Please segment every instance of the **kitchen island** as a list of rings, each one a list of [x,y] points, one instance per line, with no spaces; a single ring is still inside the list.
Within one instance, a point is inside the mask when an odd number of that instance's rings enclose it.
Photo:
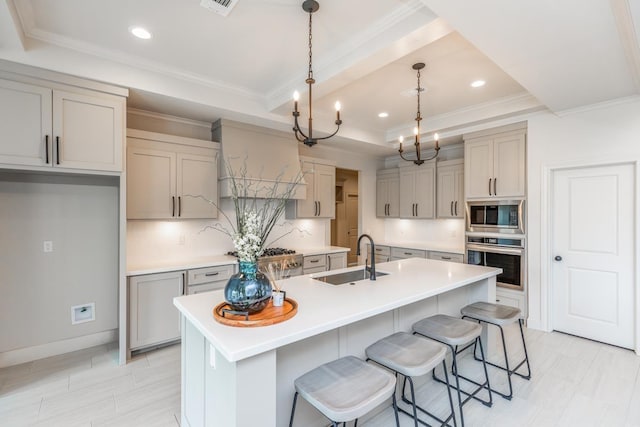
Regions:
[[[222,291],[174,298],[174,304],[182,314],[182,426],[271,427],[287,425],[294,390],[293,382],[296,377],[325,362],[347,355],[364,356],[364,349],[373,342],[396,331],[409,331],[414,322],[429,315],[441,313],[459,316],[460,307],[475,301],[495,301],[495,282],[499,269],[424,259],[414,258],[377,265],[377,271],[388,273],[375,281],[363,280],[354,284],[332,285],[313,278],[363,268],[357,267],[291,278],[282,282],[288,297],[298,301],[298,312],[294,317],[282,323],[265,327],[241,328],[222,325],[213,318],[212,309],[224,300]],[[309,405],[301,404],[296,412],[296,426],[326,426],[326,420]]]

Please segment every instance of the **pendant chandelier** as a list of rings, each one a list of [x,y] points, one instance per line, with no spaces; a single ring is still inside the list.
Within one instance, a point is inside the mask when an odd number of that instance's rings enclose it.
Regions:
[[[313,136],[312,121],[313,123],[312,112],[312,86],[315,82],[312,69],[312,14],[319,9],[319,3],[314,0],[305,0],[302,4],[303,10],[309,14],[309,32],[308,43],[309,51],[308,56],[309,60],[308,67],[308,75],[305,82],[308,86],[308,106],[309,110],[308,123],[308,129],[306,135],[301,129],[298,122],[299,113],[298,108],[299,93],[294,91],[294,112],[293,110],[294,124],[293,130],[297,140],[310,147],[316,144],[320,140],[328,139],[334,136],[338,131],[342,122],[340,118],[340,103],[336,102],[335,106],[336,110],[336,122],[337,128],[331,135],[319,138]]]
[[[425,63],[417,63],[412,66],[413,69],[417,71],[417,86],[416,90],[417,94],[417,112],[415,120],[417,125],[414,129],[415,142],[414,143],[416,154],[416,159],[409,159],[403,156],[404,151],[402,145],[404,139],[402,135],[398,138],[400,143],[398,151],[402,160],[411,161],[417,165],[421,165],[426,161],[435,159],[438,155],[440,150],[437,133],[434,134],[435,146],[435,153],[430,157],[426,159],[421,159],[420,133],[421,135],[420,127],[420,123],[422,119],[420,109],[420,93],[425,90],[420,85],[420,71],[425,67]]]

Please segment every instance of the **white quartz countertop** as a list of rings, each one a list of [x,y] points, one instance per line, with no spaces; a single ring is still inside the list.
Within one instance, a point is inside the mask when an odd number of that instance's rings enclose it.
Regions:
[[[289,320],[270,326],[245,328],[228,326],[218,323],[212,315],[213,308],[224,301],[223,290],[174,298],[174,304],[179,310],[225,358],[232,362],[240,360],[364,319],[494,276],[500,273],[500,269],[414,258],[378,264],[376,270],[390,274],[379,277],[376,281],[364,280],[352,285],[346,284],[337,286],[318,281],[312,278],[363,268],[362,266],[296,277],[283,281],[282,285],[287,292],[287,297],[295,300],[298,304],[298,313]]]
[[[173,271],[209,267],[232,264],[237,264],[237,258],[229,255],[208,256],[189,258],[183,259],[179,258],[171,260],[150,260],[147,262],[141,262],[133,264],[127,264],[127,276],[132,276],[148,274],[152,274]]]
[[[378,246],[386,246],[403,248],[420,250],[431,251],[446,252],[458,254],[464,254],[465,252],[464,247],[461,246],[445,245],[435,242],[397,242],[383,241],[377,242],[376,240],[375,245]]]

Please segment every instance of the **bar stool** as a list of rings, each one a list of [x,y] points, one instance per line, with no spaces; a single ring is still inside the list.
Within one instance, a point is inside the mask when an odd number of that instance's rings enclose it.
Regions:
[[[446,345],[450,348],[453,360],[452,365],[452,372],[456,381],[456,386],[449,386],[456,389],[458,397],[461,425],[464,427],[463,405],[470,401],[472,398],[482,403],[486,406],[491,407],[493,403],[482,343],[480,339],[482,328],[479,324],[470,321],[441,314],[439,314],[421,320],[413,324],[412,328],[415,333],[440,342]],[[458,371],[457,355],[463,350],[458,351],[458,347],[474,342],[479,344],[482,359],[485,377],[485,383],[478,383],[463,376]],[[460,384],[461,378],[470,382],[477,387],[470,392],[461,389]],[[488,400],[483,400],[476,395],[486,387],[488,394]],[[436,377],[434,369],[432,376],[435,380],[444,384],[448,383]],[[462,400],[461,394],[466,394],[466,399]]]
[[[422,376],[433,370],[441,363],[444,369],[447,386],[449,385],[445,359],[447,347],[437,342],[403,332],[398,332],[380,340],[366,348],[367,360],[371,360],[387,368],[404,377],[402,389],[402,400],[406,403],[411,404],[413,409],[413,415],[401,408],[397,410],[413,417],[415,426],[418,427],[418,422],[427,425],[427,423],[419,419],[417,415],[417,409],[446,426],[449,420],[453,419],[454,426],[457,426],[451,391],[449,387],[447,389],[451,411],[449,415],[444,421],[416,404],[414,385],[412,377]],[[407,380],[410,382],[411,400],[407,399],[405,393]]]
[[[347,422],[355,419],[355,426],[357,426],[357,419],[382,403],[392,396],[396,427],[400,427],[395,397],[396,377],[383,369],[368,363],[354,356],[347,356],[319,366],[294,380],[295,391],[289,426],[293,426],[297,398],[299,394],[331,421],[333,427],[338,427],[339,422],[346,426]]]
[[[522,325],[521,310],[513,307],[504,305],[484,302],[477,302],[466,306],[461,309],[462,318],[469,318],[475,320],[479,323],[485,323],[497,326],[500,330],[505,362],[505,366],[501,366],[490,362],[485,362],[493,366],[507,372],[507,376],[509,388],[509,394],[499,392],[494,389],[491,390],[508,400],[512,400],[513,392],[511,376],[515,374],[527,380],[531,379],[531,372]],[[503,326],[514,323],[518,321],[525,357],[514,369],[509,369],[509,364],[503,328]],[[525,362],[527,367],[527,375],[516,372]],[[476,349],[474,346],[474,357],[477,361]]]

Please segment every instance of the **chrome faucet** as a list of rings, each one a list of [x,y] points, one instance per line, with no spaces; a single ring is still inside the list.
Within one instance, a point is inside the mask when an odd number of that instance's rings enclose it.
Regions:
[[[359,256],[361,252],[360,249],[360,243],[362,238],[366,237],[370,241],[371,251],[370,255],[371,259],[371,265],[369,268],[365,259],[365,270],[370,272],[370,280],[374,281],[376,280],[375,263],[375,245],[373,239],[367,234],[363,234],[359,236],[357,243],[357,251],[356,255]]]

